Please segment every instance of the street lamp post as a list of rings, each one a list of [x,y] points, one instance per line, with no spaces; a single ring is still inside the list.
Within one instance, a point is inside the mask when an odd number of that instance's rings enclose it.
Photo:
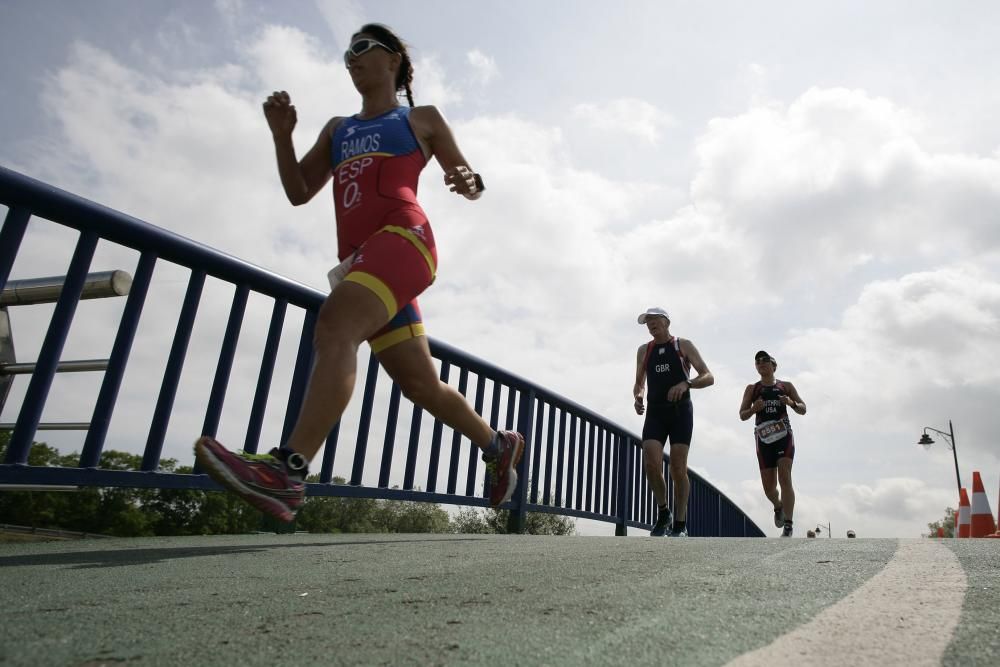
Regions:
[[[832,538],[832,533],[831,524],[830,523],[826,524],[817,524],[815,531],[817,534],[822,533],[822,528],[825,527],[828,535],[828,538]]]
[[[945,432],[931,427],[923,427],[923,434],[917,443],[927,449],[935,442],[927,433],[927,431],[932,431],[938,434],[945,439],[953,454],[957,486],[960,494],[962,486],[957,459],[957,452],[955,442],[954,432],[951,420],[949,420],[949,432]]]

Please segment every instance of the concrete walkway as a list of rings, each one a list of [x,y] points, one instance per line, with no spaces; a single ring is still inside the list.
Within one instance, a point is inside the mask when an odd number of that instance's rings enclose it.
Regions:
[[[490,665],[686,665],[765,664],[1000,665],[1000,540],[751,539],[400,535],[259,535],[251,536],[83,541],[0,545],[0,663],[7,665]]]

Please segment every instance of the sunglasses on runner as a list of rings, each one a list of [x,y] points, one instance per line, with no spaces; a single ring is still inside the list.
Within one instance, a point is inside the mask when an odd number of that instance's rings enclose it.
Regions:
[[[394,50],[382,43],[370,38],[362,38],[353,42],[345,52],[344,57],[345,66],[349,66],[351,58],[360,56],[376,47],[380,47],[392,54],[396,53]]]

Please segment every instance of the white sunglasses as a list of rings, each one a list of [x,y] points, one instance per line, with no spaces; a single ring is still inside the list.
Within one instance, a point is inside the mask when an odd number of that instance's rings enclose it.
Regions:
[[[380,47],[392,54],[397,54],[394,50],[382,43],[370,38],[362,38],[353,42],[345,52],[344,57],[345,66],[349,66],[351,57],[355,58],[360,56],[376,47]]]

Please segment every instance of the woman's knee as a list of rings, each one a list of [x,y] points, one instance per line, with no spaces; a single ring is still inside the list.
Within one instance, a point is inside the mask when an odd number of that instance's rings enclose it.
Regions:
[[[439,395],[441,388],[441,382],[436,376],[428,377],[423,377],[415,375],[409,375],[396,378],[396,381],[403,395],[412,402],[422,406],[426,406],[430,403]]]

